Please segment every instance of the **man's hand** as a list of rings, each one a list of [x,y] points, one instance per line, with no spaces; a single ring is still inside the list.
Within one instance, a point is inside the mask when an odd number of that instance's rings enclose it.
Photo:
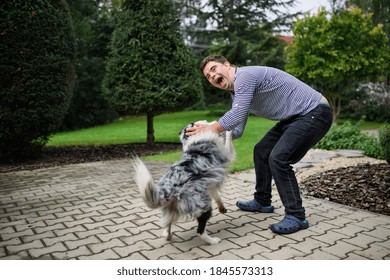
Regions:
[[[207,126],[203,124],[198,123],[194,123],[194,126],[189,128],[187,128],[186,133],[187,136],[191,136],[202,132],[208,131],[212,131],[218,133],[223,132],[224,130],[224,128],[217,122],[215,122],[215,123],[209,126]]]

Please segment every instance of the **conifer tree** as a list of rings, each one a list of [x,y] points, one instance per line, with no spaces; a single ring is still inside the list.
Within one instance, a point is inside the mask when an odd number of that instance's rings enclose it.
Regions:
[[[180,30],[179,16],[176,11],[171,0],[148,0],[144,1],[132,0],[127,0],[123,3],[122,10],[118,15],[116,28],[113,33],[106,70],[106,74],[103,84],[105,96],[115,107],[120,114],[147,115],[147,144],[154,144],[154,138],[153,117],[166,112],[174,112],[194,105],[199,101],[201,94],[200,77],[198,68],[194,63],[194,59],[190,50],[184,43]]]
[[[38,1],[28,0],[6,0],[0,2],[0,107],[0,159],[9,160],[23,159],[38,155],[51,133],[55,132],[61,123],[68,107],[72,91],[74,76],[73,64],[74,60],[74,39],[68,7],[65,0],[42,0]]]

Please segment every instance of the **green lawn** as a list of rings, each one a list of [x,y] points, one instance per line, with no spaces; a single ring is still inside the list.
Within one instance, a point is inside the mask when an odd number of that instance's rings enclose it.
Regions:
[[[90,145],[105,145],[114,144],[137,143],[146,142],[146,116],[140,117],[128,117],[119,119],[113,123],[75,131],[55,133],[50,139],[48,144],[49,146]],[[195,120],[210,119],[207,115],[210,111],[190,111],[184,112],[157,115],[154,119],[155,141],[158,142],[179,142],[178,133],[186,124]]]
[[[236,160],[232,165],[230,169],[235,172],[248,169],[253,168],[253,147],[262,137],[276,122],[263,119],[256,117],[249,117],[245,132],[242,137],[234,141],[234,145],[236,152]],[[172,152],[151,156],[145,157],[144,160],[151,160],[167,162],[173,162],[177,160],[181,154],[181,150],[176,152]]]
[[[52,136],[49,141],[48,146],[85,145],[102,145],[146,142],[146,117],[132,117],[134,116],[120,119],[113,123],[96,127],[74,131],[57,133]],[[210,116],[210,111],[186,111],[184,112],[172,113],[160,115],[154,118],[155,142],[179,142],[178,133],[188,123],[199,120],[206,120],[211,121],[219,118],[215,116]],[[237,158],[231,168],[232,171],[244,170],[253,167],[253,160],[252,151],[255,144],[272,126],[276,122],[254,117],[250,117],[243,137],[234,141],[234,145],[237,153]],[[173,162],[179,159],[182,151],[177,151],[153,156],[145,157],[144,160],[155,160],[167,162]]]
[[[49,140],[48,146],[85,145],[110,145],[115,144],[138,143],[146,142],[146,117],[135,117],[131,116],[117,120],[116,122],[91,128],[68,132],[55,133]],[[205,120],[212,121],[219,118],[209,111],[185,111],[176,113],[162,114],[154,118],[155,142],[179,142],[178,133],[186,124],[199,120]],[[234,141],[237,156],[236,160],[231,167],[231,171],[239,171],[248,169],[253,167],[253,147],[262,137],[276,122],[252,116],[249,118],[245,132],[241,138]],[[180,150],[176,152],[169,152],[144,158],[144,160],[153,160],[167,162],[174,162],[180,158],[181,152]],[[374,129],[379,128],[381,124],[370,122],[366,122],[362,124],[361,129]],[[340,120],[341,123],[346,120]]]

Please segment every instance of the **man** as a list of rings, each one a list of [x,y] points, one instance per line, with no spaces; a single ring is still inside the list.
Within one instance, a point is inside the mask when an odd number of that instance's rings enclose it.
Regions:
[[[238,201],[236,205],[244,211],[267,213],[273,212],[274,208],[271,204],[271,183],[273,178],[285,210],[285,217],[278,223],[271,225],[271,231],[280,234],[287,234],[308,228],[309,224],[306,218],[298,184],[295,174],[291,165],[297,163],[328,131],[332,123],[332,111],[326,99],[318,92],[298,79],[287,73],[271,67],[255,66],[237,67],[233,65],[223,56],[212,55],[205,58],[200,65],[202,71],[207,80],[215,87],[232,92],[232,108],[219,119],[214,125],[207,127],[200,125],[196,125],[188,131],[187,135],[192,135],[208,129],[220,132],[227,130],[233,130],[233,138],[240,138],[246,126],[249,113],[265,118],[280,121],[254,146],[254,161],[256,180],[254,199],[249,201]]]

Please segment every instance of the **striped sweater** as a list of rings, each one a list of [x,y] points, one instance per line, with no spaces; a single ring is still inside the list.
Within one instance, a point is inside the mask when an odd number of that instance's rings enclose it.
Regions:
[[[259,66],[236,67],[236,72],[234,80],[234,91],[232,94],[233,101],[231,110],[224,114],[218,121],[221,126],[226,130],[233,130],[233,137],[237,138],[241,137],[246,125],[249,113],[253,114],[257,116],[273,120],[284,120],[296,115],[305,115],[316,107],[320,102],[323,95],[298,79],[283,71],[271,67]]]

